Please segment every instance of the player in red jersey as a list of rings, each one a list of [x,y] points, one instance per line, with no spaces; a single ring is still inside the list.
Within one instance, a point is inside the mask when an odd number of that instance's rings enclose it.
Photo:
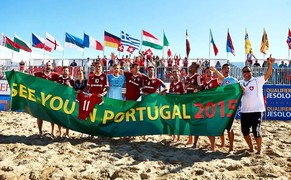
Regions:
[[[185,92],[184,88],[184,84],[180,79],[180,73],[178,69],[173,69],[172,74],[173,79],[171,83],[170,84],[169,93],[172,94],[184,94]],[[180,139],[180,135],[177,136],[177,141],[181,140]],[[173,140],[172,138],[173,142],[175,139],[175,135],[173,135]]]
[[[208,67],[206,67],[204,71],[204,76],[203,89],[210,89],[215,88],[219,86],[219,83],[217,78],[213,78],[213,74],[212,73],[211,68]],[[215,136],[208,136],[208,137],[210,141],[210,150],[213,151],[215,150]],[[193,147],[196,148],[197,146],[197,141],[198,143],[199,136],[194,136],[194,142]],[[212,70],[213,68],[212,66]]]
[[[202,84],[201,83],[201,76],[197,73],[200,66],[200,65],[194,62],[189,67],[189,75],[186,77],[185,86],[186,93],[194,93],[198,92],[201,88]],[[193,143],[193,137],[190,135],[186,144],[187,145],[192,145]]]
[[[141,89],[143,86],[143,79],[144,75],[140,73],[139,72],[139,65],[135,63],[134,62],[131,66],[131,72],[124,72],[124,76],[126,77],[126,90],[125,94],[126,100],[132,100],[136,101],[140,96],[141,95],[140,93]]]
[[[59,75],[58,73],[52,72],[52,64],[49,60],[45,65],[45,66],[43,71],[34,73],[34,76],[42,78],[53,81],[56,81]],[[37,124],[39,131],[39,135],[42,135],[42,130],[43,120],[38,118],[37,119]],[[54,123],[51,123],[51,136],[54,137]]]
[[[57,82],[61,84],[66,85],[72,88],[74,87],[74,81],[72,77],[70,76],[69,71],[69,67],[67,66],[63,66],[62,70],[62,74],[57,78]],[[65,137],[69,137],[69,130],[70,129],[66,128],[66,133],[64,135]],[[61,130],[61,126],[59,125],[58,124],[59,135],[62,136]]]
[[[90,76],[89,77],[87,85],[84,89],[83,91],[89,91],[89,93],[93,93],[96,94],[101,97],[106,95],[107,93],[108,84],[107,77],[105,73],[102,73],[102,64],[100,61],[96,61],[95,64],[95,73]]]
[[[148,94],[157,93],[162,93],[167,91],[167,89],[163,81],[156,77],[155,76],[155,68],[153,66],[149,66],[147,69],[148,76],[145,76],[144,79],[144,87],[142,89],[143,94],[148,95]],[[163,90],[159,91],[160,86],[161,88],[162,86]]]

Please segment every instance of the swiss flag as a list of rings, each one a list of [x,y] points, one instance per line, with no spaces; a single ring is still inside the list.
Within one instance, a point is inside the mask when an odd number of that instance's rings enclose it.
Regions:
[[[132,54],[135,50],[136,49],[130,46],[128,46],[127,51],[128,52]]]
[[[119,44],[117,49],[119,52],[123,52],[124,50],[124,46],[125,45]]]
[[[169,48],[167,52],[168,57],[171,57],[172,55],[171,50]]]
[[[150,48],[149,49],[145,51],[145,55],[148,56],[153,56],[153,53]]]

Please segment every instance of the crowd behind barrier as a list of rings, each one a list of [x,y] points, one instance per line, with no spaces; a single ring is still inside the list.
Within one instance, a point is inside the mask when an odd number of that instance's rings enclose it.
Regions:
[[[272,77],[268,80],[267,84],[291,84],[291,60],[288,65],[286,59],[284,65],[276,65],[273,69]],[[188,69],[190,62],[187,67],[174,65],[171,67],[165,66],[167,65],[162,66],[160,65],[156,67],[156,76],[161,79],[165,82],[171,82],[171,72],[173,68],[178,68],[180,71],[181,79],[184,80],[187,75]],[[33,75],[35,72],[42,71],[44,67],[44,60],[41,65],[36,66],[32,65],[28,66],[27,64],[14,66],[8,65],[2,65],[0,68],[0,79],[6,79],[5,75],[5,71],[13,70],[22,70],[26,73]],[[83,69],[87,74],[94,71],[94,67],[91,62],[89,66],[85,66],[84,60],[74,60],[77,64],[77,66],[69,66],[70,71],[70,75],[75,79],[77,75],[78,70]],[[228,61],[226,60],[214,60],[211,62],[197,60],[190,60],[191,63],[196,62],[200,64],[200,68],[199,73],[202,74],[205,68],[209,66],[213,66],[217,68],[215,69],[221,70],[221,66]],[[230,61],[231,67],[231,71],[230,75],[240,80],[242,79],[242,67],[237,67],[239,66],[233,65]],[[265,61],[261,60],[263,67],[257,66],[252,65],[253,76],[255,77],[263,75],[267,69],[267,67],[263,65]],[[60,74],[62,73],[62,67],[64,66],[54,64],[54,71]],[[111,73],[111,68],[108,63],[107,66],[103,66],[103,71],[107,73]],[[140,66],[140,71],[146,74],[146,67]],[[72,60],[65,60],[69,62],[66,63],[62,62],[57,64],[71,64]],[[282,62],[281,60],[277,60],[278,63]],[[122,69],[126,69],[122,66],[121,67]],[[81,64],[82,66],[78,65]]]

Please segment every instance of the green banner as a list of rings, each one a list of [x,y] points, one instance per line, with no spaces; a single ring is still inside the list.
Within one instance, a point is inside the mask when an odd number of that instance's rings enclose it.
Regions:
[[[8,71],[6,75],[11,91],[11,110],[21,110],[33,116],[68,128],[76,131],[93,135],[107,136],[112,137],[166,134],[197,135],[206,136],[217,136],[222,134],[227,126],[232,124],[242,93],[239,83],[191,94],[179,95],[170,94],[166,95],[153,94],[143,97],[141,101],[124,101],[103,97],[104,103],[101,105],[96,105],[86,120],[78,119],[78,112],[79,104],[76,100],[76,91],[67,86],[19,72],[13,71]]]

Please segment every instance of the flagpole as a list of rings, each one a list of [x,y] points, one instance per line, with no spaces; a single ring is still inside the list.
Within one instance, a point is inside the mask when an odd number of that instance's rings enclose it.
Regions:
[[[211,41],[210,37],[211,38],[210,36],[211,30],[210,28],[209,34],[209,60],[210,58],[210,46],[211,42],[210,41]]]
[[[162,58],[164,58],[164,38],[165,34],[164,33],[164,28],[163,31],[163,45],[162,54]]]

